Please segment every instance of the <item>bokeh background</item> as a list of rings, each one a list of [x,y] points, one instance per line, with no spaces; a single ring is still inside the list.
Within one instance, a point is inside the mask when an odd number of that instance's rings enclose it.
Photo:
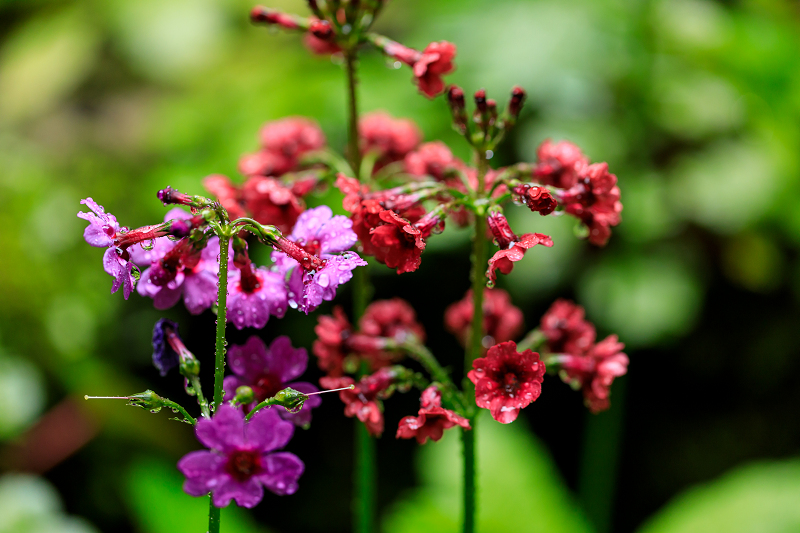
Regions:
[[[800,530],[800,10],[796,1],[758,0],[393,0],[377,28],[417,49],[442,38],[458,45],[457,72],[447,79],[473,91],[483,86],[502,106],[513,84],[523,85],[530,94],[520,124],[493,160],[495,166],[534,158],[537,145],[546,137],[576,141],[594,161],[608,161],[622,188],[623,220],[605,250],[594,249],[574,238],[572,221],[512,210],[509,216],[516,230],[552,234],[555,247],[533,251],[502,281],[532,326],[557,296],[578,300],[602,334],[618,333],[631,359],[629,375],[615,382],[611,412],[588,416],[579,396],[555,378],[547,379],[542,397],[509,427],[484,421],[479,438],[481,531],[690,533],[711,531],[780,533]],[[180,307],[160,314],[147,299],[108,294],[112,280],[101,269],[100,253],[83,242],[78,200],[91,195],[129,227],[159,222],[166,210],[154,196],[165,185],[201,194],[200,179],[212,173],[236,174],[238,156],[257,149],[257,129],[266,121],[296,114],[318,119],[333,148],[344,145],[344,74],[339,64],[306,53],[296,36],[249,25],[250,2],[242,0],[2,0],[0,9],[0,533],[176,533],[205,531],[206,500],[183,495],[176,460],[199,446],[186,426],[118,402],[84,402],[83,394],[125,394],[152,388],[174,399],[183,398],[178,377],[161,380],[150,364],[150,331],[160,315],[178,320],[188,345],[210,369],[214,315],[192,317]],[[336,398],[328,397],[315,413],[311,430],[299,431],[288,447],[307,462],[299,493],[288,498],[269,495],[255,511],[224,510],[223,530],[240,532],[349,531],[353,426]],[[381,523],[385,532],[455,531],[458,519],[458,435],[424,446],[394,439],[390,429],[379,442]],[[457,366],[461,348],[442,329],[444,308],[468,289],[468,234],[450,229],[431,240],[419,272],[399,276],[379,265],[372,270],[379,298],[400,295],[414,304],[440,359]],[[442,139],[462,158],[469,154],[450,126],[445,101],[418,96],[406,68],[395,70],[372,50],[361,59],[361,105],[417,120],[427,140]],[[310,348],[316,318],[293,313],[257,333],[267,340],[284,333]],[[387,401],[387,429],[418,407],[412,394]],[[304,13],[301,0],[275,0],[271,6]],[[243,342],[251,332],[233,331],[231,341]],[[315,201],[340,202],[335,193]]]

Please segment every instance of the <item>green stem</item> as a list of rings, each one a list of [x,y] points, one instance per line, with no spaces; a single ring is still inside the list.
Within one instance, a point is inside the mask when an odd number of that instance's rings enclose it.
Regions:
[[[474,533],[476,513],[476,448],[475,443],[476,407],[474,401],[474,386],[466,376],[473,366],[473,361],[482,355],[482,340],[484,335],[483,318],[483,301],[485,282],[486,231],[485,208],[482,201],[485,196],[485,178],[488,166],[484,149],[477,150],[478,162],[477,188],[475,192],[475,230],[473,238],[473,248],[471,258],[471,277],[473,297],[473,315],[469,342],[466,349],[464,365],[465,376],[463,389],[465,397],[469,399],[471,411],[470,422],[473,429],[469,431],[462,429],[463,457],[463,516],[462,529],[463,533]]]
[[[439,363],[434,355],[424,346],[414,343],[407,343],[400,346],[410,357],[419,362],[434,380],[442,384],[443,388],[442,392],[449,401],[457,407],[463,414],[467,414],[467,404],[453,383],[449,373]]]
[[[367,430],[365,425],[356,421],[356,448],[355,452],[356,468],[356,486],[355,511],[356,515],[355,532],[360,533],[370,533],[375,531],[376,505],[376,480],[377,476],[376,467],[376,443]]]
[[[198,404],[201,410],[202,415],[206,418],[210,418],[211,416],[208,403],[202,392],[202,389],[199,377],[195,376],[192,376],[189,381],[196,394]]]
[[[227,233],[227,227],[218,232],[220,249],[218,284],[217,317],[216,332],[214,393],[213,397],[212,410],[216,410],[223,402],[223,387],[226,344],[225,333],[226,323],[228,254],[230,237]],[[220,533],[220,509],[213,505],[213,498],[209,495],[209,520],[208,533]]]
[[[537,352],[546,339],[542,331],[538,327],[528,333],[517,345],[517,351],[522,352],[529,349]]]
[[[165,407],[178,411],[184,418],[188,422],[192,424],[196,424],[197,420],[193,417],[186,411],[184,407],[177,403],[166,398],[163,398],[163,403]]]
[[[347,156],[356,178],[360,180],[361,154],[360,154],[358,134],[358,113],[356,84],[357,86],[356,69],[357,53],[355,48],[345,51],[345,63],[347,75],[348,89],[348,133]]]

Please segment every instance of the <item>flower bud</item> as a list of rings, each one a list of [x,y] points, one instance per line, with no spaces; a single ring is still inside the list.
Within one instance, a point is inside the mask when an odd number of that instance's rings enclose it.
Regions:
[[[161,397],[153,391],[148,389],[144,392],[132,395],[128,397],[128,405],[140,407],[151,411],[152,412],[158,412],[161,408],[165,406],[164,398]]]
[[[326,20],[315,20],[310,24],[309,28],[309,32],[315,37],[321,40],[326,41],[332,41],[335,35],[332,27],[330,23]]]
[[[453,116],[453,125],[456,130],[463,135],[467,133],[468,128],[467,123],[467,118],[464,93],[460,87],[453,85],[448,88],[447,95],[448,102]]]
[[[256,400],[255,395],[251,387],[243,385],[237,388],[235,392],[234,402],[239,405],[246,405],[251,403]]]
[[[508,248],[512,243],[516,242],[520,239],[511,229],[506,217],[500,211],[491,211],[487,218],[487,223],[497,245],[503,250]]]
[[[508,105],[508,115],[514,119],[518,117],[525,100],[526,96],[526,92],[520,86],[516,86],[512,89],[511,98]]]
[[[273,396],[275,403],[273,404],[283,406],[288,412],[293,413],[299,412],[302,408],[304,403],[308,398],[309,396],[289,387],[280,391]]]

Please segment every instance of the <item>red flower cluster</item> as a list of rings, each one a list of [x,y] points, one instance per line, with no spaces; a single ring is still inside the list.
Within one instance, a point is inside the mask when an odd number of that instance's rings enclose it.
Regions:
[[[442,76],[451,73],[455,68],[453,62],[456,52],[456,46],[446,41],[432,42],[421,52],[384,38],[378,40],[377,44],[382,47],[384,53],[412,67],[415,81],[421,93],[431,99],[444,91],[445,86]]]
[[[438,141],[421,144],[416,150],[407,154],[404,161],[406,172],[414,176],[420,177],[428,175],[440,181],[445,181],[447,177],[448,172],[458,168],[463,168],[467,166],[452,154],[451,150],[443,143]],[[456,181],[460,184],[460,180],[456,179]]]
[[[313,342],[312,352],[317,356],[319,368],[331,376],[341,376],[344,372],[344,360],[349,355],[353,355],[369,362],[373,370],[387,366],[396,359],[396,354],[390,350],[391,346],[411,341],[421,343],[425,340],[425,329],[417,322],[414,310],[408,303],[398,297],[391,300],[381,300],[371,303],[367,308],[359,323],[359,332],[354,332],[341,307],[334,307],[333,316],[320,316],[315,331],[318,338]]]
[[[512,304],[509,294],[501,289],[486,289],[484,293],[483,306],[483,316],[484,330],[487,336],[491,337],[491,344],[512,340],[521,333],[523,325],[523,314],[521,310]],[[448,331],[455,335],[463,346],[469,342],[469,337],[473,315],[473,294],[471,288],[466,294],[463,299],[450,305],[445,312],[445,325]]]
[[[548,350],[556,355],[553,360],[560,364],[562,380],[582,389],[586,405],[595,413],[608,409],[609,405],[610,388],[614,378],[626,374],[629,359],[622,351],[624,344],[619,343],[616,335],[612,335],[595,344],[596,335],[594,326],[584,319],[584,309],[567,300],[557,300],[543,317],[540,327],[546,338]]]
[[[487,218],[489,228],[500,250],[488,261],[489,267],[486,274],[492,286],[496,281],[496,270],[508,275],[513,269],[513,263],[522,260],[527,250],[538,244],[549,247],[553,247],[553,241],[549,236],[537,233],[528,233],[518,237],[511,229],[506,218],[500,213],[492,211]]]
[[[541,392],[541,386],[545,372],[545,364],[539,360],[539,354],[528,350],[518,354],[515,342],[509,341],[495,345],[489,349],[486,357],[475,359],[472,370],[468,373],[468,377],[475,386],[476,402],[479,407],[489,409],[493,418],[502,423],[510,423],[516,419],[520,410],[538,398]]]
[[[589,231],[588,239],[590,243],[601,246],[606,244],[611,234],[610,227],[618,225],[621,220],[622,203],[620,201],[620,188],[616,185],[618,177],[608,172],[608,163],[598,163],[583,167],[579,174],[577,184],[560,194],[560,202],[564,205],[567,212],[577,217],[585,224]]]
[[[576,184],[578,179],[578,174],[581,168],[588,165],[589,161],[577,146],[572,143],[565,141],[553,144],[548,138],[539,147],[537,153],[538,162],[533,172],[533,176],[543,184],[565,189],[569,188]]]
[[[404,417],[399,424],[396,437],[405,439],[416,438],[419,444],[424,444],[429,438],[436,442],[442,438],[444,430],[457,426],[467,429],[472,429],[468,420],[441,406],[441,394],[435,386],[430,386],[424,390],[421,396],[421,406],[416,417],[412,416]]]
[[[356,417],[364,423],[369,433],[374,436],[380,436],[384,428],[384,420],[381,406],[378,401],[383,398],[386,392],[396,381],[397,374],[393,368],[388,367],[380,369],[371,375],[366,376],[357,383],[350,377],[326,377],[320,378],[320,385],[324,388],[331,389],[345,387],[355,384],[355,388],[341,391],[339,393],[339,397],[345,404],[345,415],[349,417]]]
[[[366,114],[360,119],[358,127],[360,139],[360,147],[363,154],[375,150],[378,154],[376,169],[395,161],[400,161],[420,144],[422,137],[421,133],[413,121],[406,119],[395,119],[385,112],[379,111]]]

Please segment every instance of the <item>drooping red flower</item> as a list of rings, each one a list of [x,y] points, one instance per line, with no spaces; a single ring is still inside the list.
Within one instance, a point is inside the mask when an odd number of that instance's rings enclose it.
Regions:
[[[284,234],[290,232],[297,219],[304,209],[302,202],[292,193],[291,189],[287,188],[276,179],[257,176],[249,179],[242,188],[242,197],[245,205],[254,219],[262,224],[276,225]]]
[[[575,185],[578,179],[578,173],[584,166],[588,165],[589,161],[577,146],[567,141],[554,143],[547,138],[537,149],[538,162],[533,172],[533,176],[546,185],[567,189]]]
[[[596,335],[594,326],[584,319],[584,308],[568,300],[558,299],[551,306],[541,319],[540,328],[547,341],[547,347],[550,352],[577,355],[582,355],[586,353],[595,341]]]
[[[573,383],[582,389],[585,403],[594,414],[610,408],[610,388],[615,378],[626,374],[629,360],[626,354],[621,352],[625,344],[618,342],[617,335],[612,335],[592,346],[585,355],[569,355],[559,357],[562,367],[562,379]]]
[[[377,260],[385,264],[389,267],[397,269],[398,274],[415,271],[421,263],[421,254],[426,245],[419,229],[413,226],[409,220],[401,217],[392,211],[384,210],[379,215],[380,219],[387,223],[370,230],[372,244],[375,248],[374,254]]]
[[[373,150],[378,152],[379,156],[376,168],[388,163],[401,160],[421,142],[422,134],[412,120],[404,119],[395,119],[385,112],[379,111],[365,114],[360,121],[358,127],[360,139],[360,147],[363,154]]]
[[[329,21],[312,18],[309,26],[309,30],[304,36],[304,43],[308,49],[312,51],[312,53],[320,55],[328,55],[341,52],[341,49],[335,41],[335,33]]]
[[[233,185],[229,178],[223,175],[216,174],[205,177],[203,181],[204,187],[216,197],[222,206],[228,213],[231,219],[234,219],[246,216],[243,203],[241,189]]]
[[[610,237],[611,231],[610,227],[618,225],[621,220],[622,203],[620,201],[620,188],[616,185],[618,177],[608,172],[608,163],[597,163],[583,167],[579,173],[578,182],[571,188],[561,194],[560,202],[565,206],[565,211],[577,217],[585,224],[589,231],[588,239],[590,243],[599,246],[605,245]]]
[[[445,173],[449,170],[456,169],[459,165],[463,166],[462,162],[456,158],[445,144],[439,141],[422,144],[415,151],[408,153],[405,157],[405,168],[406,172],[412,175],[421,177],[427,175],[441,181],[445,180]]]
[[[441,392],[434,386],[430,386],[424,390],[421,396],[421,406],[416,417],[412,416],[404,417],[399,423],[396,438],[416,438],[419,444],[424,444],[428,438],[434,441],[440,440],[444,431],[457,425],[470,430],[469,420],[441,406]]]
[[[455,68],[453,62],[456,52],[456,46],[446,41],[432,42],[423,50],[421,57],[413,64],[413,73],[420,92],[429,98],[433,98],[444,91],[445,84],[441,76],[451,73]]]
[[[522,184],[512,189],[520,202],[525,203],[530,210],[534,212],[539,212],[543,217],[550,214],[557,208],[557,202],[550,193],[548,189],[544,187],[534,186],[527,184]]]
[[[483,306],[483,314],[484,330],[487,336],[491,337],[491,344],[512,340],[521,333],[523,325],[523,314],[521,310],[512,304],[509,294],[501,289],[486,289],[484,293]],[[463,345],[468,344],[473,314],[473,294],[470,288],[463,299],[450,305],[445,312],[445,326],[459,341]]]
[[[476,402],[479,407],[489,409],[493,418],[502,423],[510,423],[516,419],[520,410],[538,398],[541,392],[541,386],[545,372],[545,364],[539,360],[539,354],[530,350],[518,354],[515,342],[507,341],[491,347],[485,357],[475,359],[472,370],[468,373],[468,377],[476,387]]]
[[[522,259],[527,250],[538,244],[549,247],[553,246],[552,239],[547,235],[536,233],[528,233],[518,237],[511,229],[505,217],[501,213],[493,212],[487,217],[488,226],[498,245],[501,249],[488,260],[489,267],[486,274],[492,286],[496,281],[496,270],[508,275],[513,269],[513,263]]]
[[[425,332],[423,326],[416,320],[416,313],[409,303],[399,298],[395,298],[388,300],[381,300],[371,303],[366,309],[359,323],[361,334],[390,338],[398,343],[402,343],[414,337],[418,343],[424,344],[425,338]]]
[[[356,388],[340,391],[338,396],[345,404],[345,415],[349,417],[356,417],[364,423],[369,433],[374,436],[380,436],[384,428],[384,420],[382,410],[378,402],[381,398],[383,392],[393,384],[396,378],[396,374],[391,367],[380,369],[374,373],[363,378],[357,384],[351,377],[324,377],[320,379],[320,385],[324,388],[330,389],[344,387],[354,384]]]

